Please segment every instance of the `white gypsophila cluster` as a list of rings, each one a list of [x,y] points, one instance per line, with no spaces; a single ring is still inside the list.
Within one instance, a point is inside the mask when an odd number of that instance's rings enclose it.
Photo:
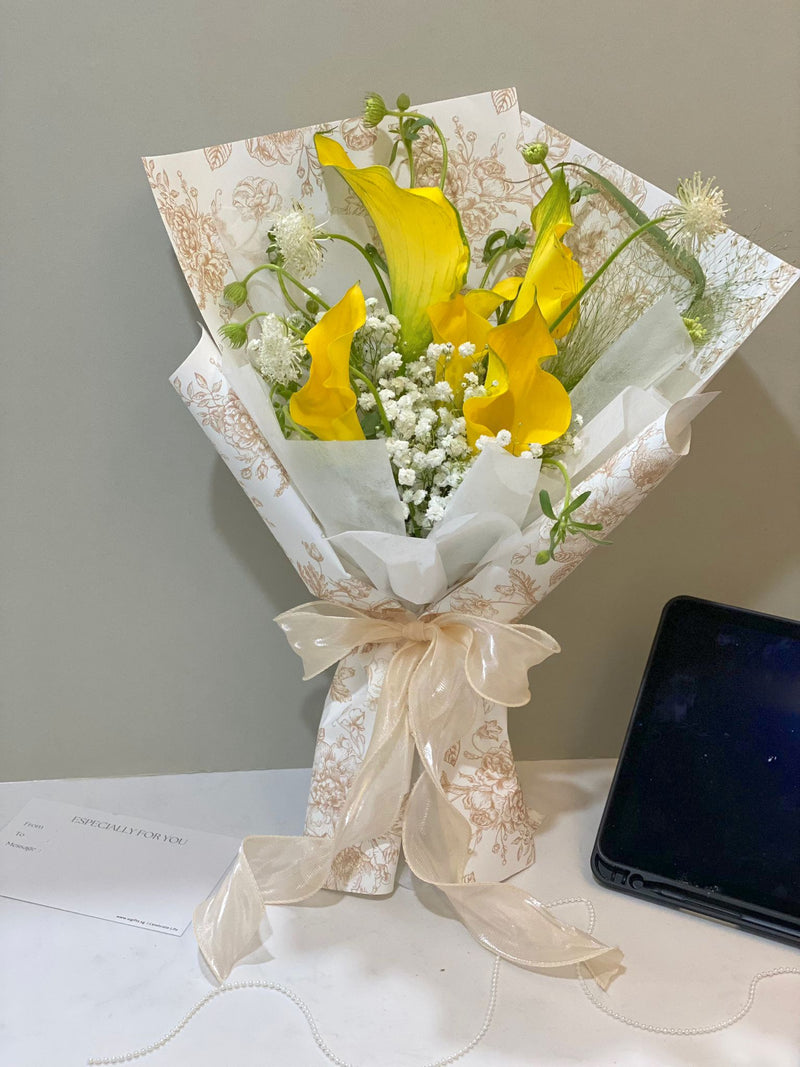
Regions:
[[[431,344],[420,358],[404,365],[400,354],[393,350],[385,354],[377,363],[378,394],[392,433],[386,440],[386,447],[395,472],[410,532],[426,531],[443,518],[448,497],[460,484],[473,458],[467,439],[465,419],[453,411],[453,391],[446,381],[435,381],[437,363],[449,346]],[[371,409],[375,402],[372,396],[367,402],[363,392],[358,403]]]
[[[401,328],[398,318],[379,305],[376,298],[370,296],[365,302],[367,315],[365,323],[354,335],[351,351],[351,358],[357,366],[371,377],[375,377],[380,360],[394,350],[398,342]]]
[[[476,449],[480,452],[490,443],[496,444],[505,450],[512,444],[513,438],[511,431],[507,429],[501,429],[496,436],[488,435],[480,435],[477,439],[475,445]],[[543,454],[543,449],[541,445],[537,443],[531,443],[519,453],[518,459],[529,460],[533,458],[541,458]]]
[[[261,338],[250,341],[247,346],[251,362],[258,372],[271,383],[286,385],[296,382],[301,371],[306,348],[301,340],[292,334],[286,324],[279,316],[270,313],[261,319]]]
[[[275,219],[272,227],[275,243],[282,256],[287,271],[301,279],[313,277],[318,271],[323,259],[323,251],[317,239],[315,218],[309,209],[298,203],[294,203],[293,210]]]
[[[713,238],[727,230],[723,219],[727,213],[723,190],[713,185],[714,178],[704,180],[699,172],[695,172],[691,178],[679,181],[676,194],[679,203],[667,212],[664,227],[674,241],[696,254]]]

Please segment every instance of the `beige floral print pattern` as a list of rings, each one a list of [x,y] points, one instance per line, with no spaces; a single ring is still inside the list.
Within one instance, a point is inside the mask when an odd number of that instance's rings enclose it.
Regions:
[[[521,187],[509,178],[503,151],[504,134],[496,138],[486,152],[477,149],[478,135],[476,131],[467,129],[455,115],[452,122],[455,135],[448,145],[449,157],[445,188],[446,195],[458,206],[463,228],[475,260],[480,262],[485,241],[493,230],[499,217],[508,213],[516,205],[530,206],[531,201],[529,186],[525,183]],[[429,127],[424,127],[415,148],[418,185],[438,185],[441,166],[441,146],[435,134]]]
[[[201,310],[210,302],[218,300],[224,288],[227,260],[219,244],[212,211],[203,210],[200,206],[198,189],[187,182],[181,171],[176,171],[180,189],[174,188],[166,171],[156,171],[154,160],[145,160],[145,167],[162,216],[169,232],[181,267]]]
[[[278,497],[285,491],[289,483],[286,471],[262,436],[236,395],[224,389],[222,379],[211,383],[197,371],[186,384],[177,375],[173,380],[174,387],[185,403],[196,410],[201,425],[212,427],[235,452],[241,464],[238,478],[248,481],[253,478],[263,481],[268,480],[271,471],[277,474],[278,482],[273,494]]]
[[[227,162],[231,155],[233,147],[231,143],[222,144],[208,147],[203,150],[206,158],[211,169],[215,170],[222,166]]]
[[[232,204],[239,212],[243,220],[253,220],[257,221],[270,220],[280,213],[283,207],[283,200],[274,181],[263,177],[249,176],[238,182],[233,191],[232,198]]]
[[[506,866],[511,858],[516,869],[531,864],[534,858],[534,833],[536,826],[525,804],[510,746],[503,727],[496,719],[489,718],[473,733],[470,750],[465,752],[465,758],[477,762],[477,766],[469,769],[463,768],[452,781],[443,778],[442,784],[449,799],[457,804],[468,819],[473,829],[471,852],[478,850],[485,839],[491,840],[491,852]]]

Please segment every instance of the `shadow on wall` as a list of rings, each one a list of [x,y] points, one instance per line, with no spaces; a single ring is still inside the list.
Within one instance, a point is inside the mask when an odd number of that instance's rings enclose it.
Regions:
[[[279,648],[280,663],[301,688],[302,702],[299,707],[286,710],[301,720],[309,737],[307,764],[310,764],[325,696],[333,674],[333,668],[313,680],[302,682],[302,662],[290,648],[281,630],[273,620],[277,614],[310,600],[311,596],[259,514],[221,459],[217,457],[213,467],[211,487],[211,509],[216,529],[264,596],[264,643]]]
[[[597,550],[527,618],[555,636],[563,651],[531,672],[532,703],[510,713],[511,740],[517,759],[618,756],[661,610],[671,596],[688,594],[779,614],[793,611],[788,596],[781,600],[781,582],[796,564],[798,505],[791,492],[800,460],[800,443],[750,368],[739,356],[723,370],[712,386],[723,393],[695,423],[691,454],[612,535],[613,546]]]

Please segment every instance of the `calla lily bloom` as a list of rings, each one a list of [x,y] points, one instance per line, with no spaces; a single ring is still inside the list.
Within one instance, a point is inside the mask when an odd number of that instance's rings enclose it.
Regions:
[[[382,243],[391,285],[392,310],[400,322],[405,350],[412,355],[423,351],[433,336],[427,310],[430,305],[449,300],[464,285],[469,262],[469,250],[456,209],[438,188],[402,188],[397,185],[389,170],[382,166],[355,167],[341,145],[323,134],[315,134],[315,143],[320,164],[335,168],[359,198],[373,221]]]
[[[514,321],[526,315],[536,301],[547,323],[552,323],[579,292],[584,282],[582,271],[561,238],[573,224],[571,213],[570,192],[563,172],[559,172],[549,189],[530,215],[536,236],[531,259],[510,318]],[[559,325],[552,335],[559,338],[567,334],[577,320],[579,309],[577,304],[572,311]]]
[[[436,381],[444,380],[448,382],[457,401],[461,399],[464,375],[475,370],[478,362],[482,359],[493,324],[486,318],[503,302],[502,297],[496,296],[485,290],[474,290],[464,295],[458,294],[450,300],[432,305],[428,310],[433,332],[433,340],[439,344],[449,343],[454,347],[450,358],[440,357],[437,365]],[[473,356],[462,356],[458,348],[467,343],[474,345],[475,351]]]
[[[500,282],[492,289],[474,289],[464,295],[458,294],[450,300],[431,306],[428,310],[435,343],[450,343],[454,350],[449,360],[440,359],[436,375],[437,381],[444,379],[449,383],[457,400],[461,399],[464,375],[475,369],[477,363],[481,360],[494,324],[488,321],[489,316],[504,302],[515,298],[522,282],[522,278],[507,278]],[[467,342],[475,346],[474,356],[466,357],[460,355],[459,347]]]
[[[312,432],[319,440],[355,440],[365,438],[356,413],[356,395],[350,383],[350,351],[354,334],[366,321],[365,297],[358,283],[348,290],[340,301],[329,309],[320,320],[305,336],[305,344],[311,355],[311,365],[308,380],[290,399],[289,408],[291,417],[296,423]]]
[[[528,312],[519,319],[493,328],[488,337],[489,353],[486,379],[488,396],[465,399],[463,406],[469,444],[474,448],[479,435],[495,436],[503,429],[510,431],[513,439],[507,449],[515,455],[520,455],[530,443],[545,444],[559,437],[568,429],[571,419],[571,406],[568,394],[558,379],[541,368],[540,363],[556,353],[556,347],[546,322],[535,301]]]

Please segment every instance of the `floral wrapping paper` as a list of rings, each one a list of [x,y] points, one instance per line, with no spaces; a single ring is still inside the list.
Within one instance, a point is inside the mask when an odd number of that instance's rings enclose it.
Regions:
[[[362,578],[349,574],[226,379],[214,337],[229,313],[219,300],[224,286],[236,277],[220,238],[221,219],[232,217],[257,237],[271,215],[301,197],[321,219],[334,210],[343,229],[359,240],[375,240],[358,202],[347,190],[327,188],[313,150],[313,133],[331,127],[359,167],[384,157],[380,131],[366,128],[359,118],[171,155],[143,159],[157,204],[181,266],[209,330],[171,381],[265,522],[315,599],[328,600],[377,614],[398,604]],[[514,88],[427,106],[447,136],[451,155],[446,192],[458,204],[472,252],[471,284],[478,284],[482,247],[490,232],[527,222],[531,206],[543,194],[543,175],[524,163],[517,148],[530,139],[548,142],[551,162],[580,161],[614,181],[632,201],[652,215],[671,198],[661,190],[519,109]],[[471,854],[465,873],[466,881],[500,881],[528,866],[534,859],[533,839],[538,817],[527,808],[514,767],[503,706],[491,705],[472,736],[454,739],[441,785],[472,826]],[[369,744],[381,684],[393,646],[362,647],[339,662],[323,709],[317,741],[305,833],[329,836]],[[685,394],[698,393],[794,282],[799,272],[730,230],[718,240],[706,267],[710,286],[723,286],[736,275],[722,328],[688,361]],[[541,517],[526,530],[521,542],[447,594],[433,610],[454,610],[506,622],[519,621],[594,548],[587,540],[569,539],[556,560],[537,567],[535,553],[547,545],[548,521]],[[689,444],[676,448],[666,415],[652,423],[581,481],[575,492],[591,490],[583,521],[600,522],[610,532],[672,469]],[[401,847],[397,831],[337,855],[328,886],[339,890],[372,894],[391,892]],[[598,197],[579,201],[570,242],[588,273],[603,261],[605,245],[626,236],[625,221],[608,201]],[[418,169],[422,183],[436,184],[439,165],[435,147],[422,130]],[[645,284],[633,295],[643,309],[653,302]],[[337,276],[326,263],[318,280],[322,286]]]

